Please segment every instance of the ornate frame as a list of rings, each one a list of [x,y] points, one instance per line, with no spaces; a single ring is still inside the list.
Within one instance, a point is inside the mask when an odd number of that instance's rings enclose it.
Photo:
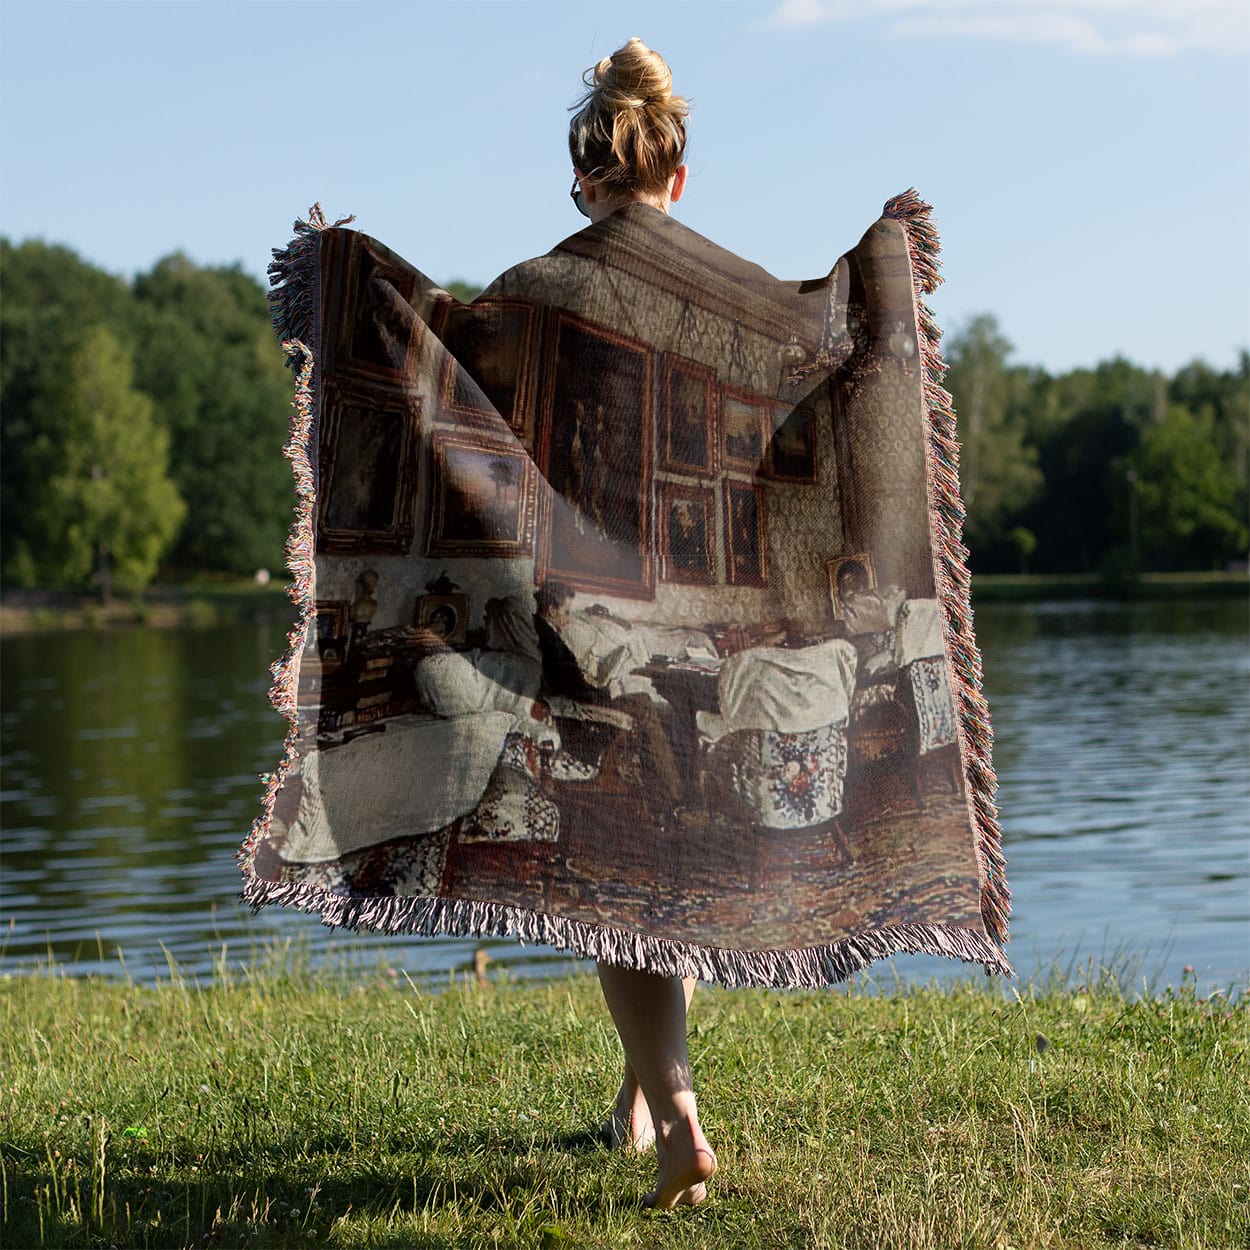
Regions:
[[[430,556],[495,556],[518,557],[532,554],[535,528],[536,482],[532,462],[523,449],[514,444],[495,442],[468,432],[434,430],[432,440],[433,468],[430,497],[430,522],[425,553]],[[506,488],[512,486],[504,515],[509,519],[508,536],[485,534],[475,537],[447,532],[454,518],[482,516],[484,505],[471,497],[484,495],[486,477],[494,481],[496,506]],[[475,482],[464,472],[470,460],[475,457],[494,462]],[[460,494],[472,502],[449,507],[448,495],[461,482]],[[511,482],[505,480],[506,473],[493,465],[514,465],[516,470]]]

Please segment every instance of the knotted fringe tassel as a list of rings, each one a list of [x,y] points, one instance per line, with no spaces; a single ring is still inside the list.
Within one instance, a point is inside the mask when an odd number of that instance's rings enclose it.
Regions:
[[[897,953],[935,954],[983,964],[987,973],[1011,974],[1011,968],[994,943],[971,930],[954,926],[909,925],[877,929],[830,944],[805,949],[738,951],[680,942],[489,902],[422,897],[341,897],[305,884],[264,882],[249,876],[242,897],[255,908],[275,902],[319,913],[324,925],[399,934],[509,937],[667,976],[691,976],[733,987],[819,988],[841,981],[878,959]]]
[[[293,226],[293,238],[285,248],[271,250],[273,258],[267,269],[271,288],[268,301],[275,331],[280,342],[299,341],[315,352],[319,349],[317,330],[319,292],[318,252],[321,232],[329,226],[319,203],[310,207],[308,220],[297,219]],[[353,215],[332,222],[333,227],[343,226],[355,220]],[[289,367],[298,368],[298,361],[293,358],[288,360]]]
[[[249,886],[259,885],[250,865],[256,845],[269,829],[276,797],[298,756],[298,685],[300,658],[315,611],[315,524],[316,480],[311,454],[316,420],[315,362],[319,344],[319,234],[328,224],[318,203],[309,210],[309,219],[294,222],[294,237],[286,248],[273,250],[274,259],[268,269],[272,288],[268,298],[273,322],[290,366],[297,372],[290,433],[282,453],[291,462],[297,500],[293,524],[285,545],[285,560],[292,579],[286,591],[298,609],[283,655],[271,666],[270,702],[288,722],[283,752],[275,771],[260,776],[264,787],[260,811],[240,851],[239,860]],[[336,228],[355,219],[347,216],[333,223]]]
[[[912,188],[886,202],[882,214],[900,222],[906,231],[913,279],[913,296],[922,363],[924,393],[929,421],[929,513],[939,598],[944,607],[944,628],[961,740],[961,754],[966,764],[981,881],[981,912],[987,930],[999,944],[1007,941],[1010,903],[995,795],[997,783],[992,764],[992,726],[982,690],[982,661],[974,639],[967,549],[960,540],[966,513],[959,486],[959,448],[953,398],[941,385],[946,369],[940,350],[941,332],[922,297],[940,286],[938,233],[931,220],[932,209]]]
[[[257,843],[268,832],[276,796],[298,756],[297,703],[299,659],[313,613],[316,483],[310,453],[315,430],[318,279],[318,235],[328,224],[316,205],[287,248],[275,251],[270,273],[275,288],[270,297],[275,325],[297,375],[291,436],[283,452],[292,461],[297,496],[296,517],[287,545],[287,564],[294,580],[288,592],[300,610],[284,656],[272,666],[271,702],[289,721],[284,751],[275,772],[263,775],[262,808],[239,855],[244,875],[243,900],[255,910],[275,903],[319,914],[324,925],[399,934],[509,937],[663,975],[696,977],[734,987],[818,988],[843,980],[878,959],[899,953],[930,953],[984,965],[986,973],[1013,974],[996,942],[960,926],[904,925],[873,930],[832,943],[802,949],[742,951],[685,943],[496,903],[432,897],[344,897],[304,883],[263,880],[254,873],[251,860]],[[981,700],[974,791],[988,817],[978,816],[979,841],[993,844],[980,852],[983,867],[996,864],[998,883],[1002,868],[992,801],[993,775],[988,766],[989,725]],[[945,412],[945,455],[956,458],[953,413],[939,383],[942,371],[935,324],[922,329],[931,430],[936,431]],[[951,519],[943,522],[941,550],[953,569],[943,575],[952,580],[966,555],[957,540],[962,511],[953,467],[946,486]],[[965,733],[970,735],[968,699],[979,698],[979,662],[967,631],[962,670],[974,674],[963,681]],[[903,197],[891,202],[921,221],[931,253],[936,254],[936,236],[923,217],[929,210],[911,194],[916,208]],[[971,616],[967,608],[967,571],[962,572],[963,600],[944,583],[944,602],[963,604],[969,632]],[[992,935],[1005,934],[1006,892],[1000,883],[1000,925],[986,924]],[[929,260],[923,281],[936,284],[936,266]],[[952,648],[962,633],[951,629]],[[945,408],[935,406],[935,397],[944,397]]]

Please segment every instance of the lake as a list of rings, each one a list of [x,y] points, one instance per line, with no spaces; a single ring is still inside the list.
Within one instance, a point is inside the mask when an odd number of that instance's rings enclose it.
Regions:
[[[218,966],[247,964],[292,942],[313,960],[431,983],[469,966],[478,945],[515,976],[549,975],[583,965],[557,953],[504,941],[386,938],[330,932],[312,917],[273,907],[255,917],[238,903],[236,852],[257,808],[260,775],[276,762],[283,725],[267,703],[268,665],[282,647],[284,627],[276,622],[199,629],[142,629],[19,635],[0,642],[0,829],[0,972],[18,972],[54,962],[69,973],[107,973],[149,982],[180,972],[207,981]],[[1057,968],[1073,979],[1090,959],[1113,962],[1133,979],[1176,984],[1189,964],[1205,988],[1244,988],[1250,963],[1250,607],[1246,600],[985,604],[976,615],[996,736],[996,761],[1014,911],[1009,956],[1025,978]],[[876,968],[875,980],[923,980],[964,971],[942,960],[909,956]]]

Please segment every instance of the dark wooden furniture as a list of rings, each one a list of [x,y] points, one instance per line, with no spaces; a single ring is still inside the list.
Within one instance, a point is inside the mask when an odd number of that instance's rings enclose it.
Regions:
[[[431,651],[428,632],[400,626],[369,633],[355,642],[342,662],[334,663],[328,660],[306,662],[300,667],[299,698],[301,708],[316,709],[319,735],[337,734],[356,726],[363,726],[418,710],[414,674],[417,662]]]
[[[658,692],[672,707],[672,719],[669,730],[677,765],[685,780],[687,803],[698,803],[701,798],[701,756],[697,718],[698,711],[718,711],[718,671],[707,667],[653,657],[647,665],[632,671],[650,679]]]

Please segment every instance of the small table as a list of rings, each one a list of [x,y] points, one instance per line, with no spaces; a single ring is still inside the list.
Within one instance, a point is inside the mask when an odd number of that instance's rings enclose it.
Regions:
[[[715,669],[705,666],[653,657],[645,666],[632,670],[635,674],[647,677],[672,708],[670,735],[678,764],[684,776],[687,802],[696,805],[701,801],[700,784],[700,755],[697,716],[698,711],[717,711],[719,667]]]

